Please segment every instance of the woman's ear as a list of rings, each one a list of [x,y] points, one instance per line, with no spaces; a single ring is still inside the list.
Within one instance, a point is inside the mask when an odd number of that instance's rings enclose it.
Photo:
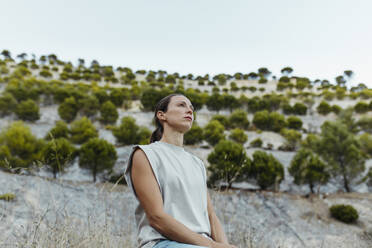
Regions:
[[[166,120],[165,113],[162,111],[158,111],[157,114],[157,118],[161,121],[162,121]]]

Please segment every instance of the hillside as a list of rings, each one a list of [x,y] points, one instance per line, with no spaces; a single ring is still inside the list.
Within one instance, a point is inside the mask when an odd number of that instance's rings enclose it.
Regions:
[[[283,166],[285,177],[280,183],[279,192],[260,190],[255,178],[232,184],[233,190],[223,192],[210,190],[217,212],[232,243],[243,247],[371,247],[372,243],[372,183],[372,179],[358,183],[372,168],[371,143],[365,147],[365,168],[350,184],[352,193],[342,193],[344,186],[341,176],[332,176],[325,185],[317,185],[316,192],[320,194],[307,197],[310,188],[307,184],[297,185],[288,170],[294,157],[309,134],[320,135],[325,121],[337,121],[342,110],[351,109],[353,122],[360,129],[353,135],[360,140],[363,134],[371,137],[371,128],[368,123],[372,116],[372,90],[360,85],[347,90],[343,83],[333,85],[327,80],[310,80],[306,78],[292,76],[287,72],[277,78],[261,68],[257,73],[228,75],[202,76],[170,74],[164,71],[133,71],[128,68],[113,68],[109,66],[102,66],[95,62],[88,66],[81,61],[76,66],[50,55],[41,57],[39,61],[22,59],[17,62],[9,57],[0,61],[0,98],[10,94],[15,98],[15,108],[11,103],[0,99],[0,131],[5,132],[16,121],[22,120],[19,108],[22,102],[32,99],[38,107],[39,119],[22,121],[36,139],[43,140],[58,121],[65,121],[67,127],[71,129],[75,121],[84,117],[87,110],[82,109],[84,99],[94,96],[99,100],[96,113],[88,118],[97,132],[97,137],[113,145],[117,154],[117,159],[112,167],[97,174],[97,183],[92,183],[92,171],[79,167],[79,156],[75,157],[54,180],[52,170],[43,164],[38,168],[30,164],[19,169],[9,169],[1,162],[8,158],[13,159],[19,155],[12,151],[8,154],[0,149],[0,181],[4,186],[0,194],[15,193],[15,201],[0,201],[0,208],[3,224],[1,228],[0,247],[28,246],[43,247],[134,247],[135,239],[134,211],[135,201],[126,185],[115,185],[110,183],[119,179],[125,169],[132,144],[120,143],[112,130],[120,126],[123,117],[132,117],[139,129],[144,128],[152,131],[154,127],[152,123],[153,113],[143,100],[146,91],[155,94],[174,91],[182,92],[201,107],[196,111],[195,121],[204,130],[213,118],[218,115],[230,118],[236,109],[243,109],[249,124],[241,129],[248,139],[241,144],[247,156],[251,158],[256,151],[263,151],[272,155]],[[277,113],[286,121],[291,115],[301,120],[301,127],[295,130],[299,135],[292,148],[288,148],[289,141],[282,131],[260,128],[255,121],[256,113],[267,110]],[[348,225],[331,218],[328,209],[332,204],[353,204],[359,213],[358,222]],[[194,144],[185,145],[185,150],[201,158],[209,168],[208,157],[216,148],[205,138]],[[102,122],[102,104],[109,99],[115,102],[114,89],[120,89],[122,100],[115,108],[119,116],[111,123]],[[75,117],[67,121],[61,116],[60,107],[69,98],[77,100]],[[210,101],[217,96],[221,96],[236,104],[232,105],[226,100],[224,106],[216,108]],[[297,103],[306,107],[305,113],[289,112],[288,107],[293,108]],[[329,105],[328,113],[322,113],[318,106],[325,102]],[[229,138],[233,130],[225,124],[223,133]],[[257,148],[251,142],[259,138],[263,143]],[[77,150],[85,144],[71,142]],[[13,171],[21,175],[8,173]],[[367,120],[364,125],[360,120]]]

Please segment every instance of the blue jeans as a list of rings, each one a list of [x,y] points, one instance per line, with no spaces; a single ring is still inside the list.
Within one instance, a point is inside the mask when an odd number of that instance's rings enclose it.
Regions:
[[[200,246],[188,244],[176,242],[177,241],[163,240],[159,242],[152,248],[208,248],[206,247]]]

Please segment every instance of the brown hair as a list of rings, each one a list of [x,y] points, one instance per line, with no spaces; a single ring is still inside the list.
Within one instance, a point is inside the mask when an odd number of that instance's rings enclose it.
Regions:
[[[162,125],[160,121],[157,116],[157,112],[160,111],[167,112],[167,109],[170,101],[173,96],[175,96],[179,95],[184,96],[181,94],[177,93],[173,93],[161,99],[157,104],[155,108],[154,118],[155,122],[156,128],[153,132],[150,138],[150,143],[152,143],[161,139],[164,130]]]

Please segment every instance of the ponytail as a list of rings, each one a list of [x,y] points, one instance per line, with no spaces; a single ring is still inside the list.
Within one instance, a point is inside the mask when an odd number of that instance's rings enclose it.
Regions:
[[[150,143],[152,143],[156,141],[159,141],[162,137],[163,132],[163,128],[161,125],[159,128],[158,126],[152,134],[150,138]]]

